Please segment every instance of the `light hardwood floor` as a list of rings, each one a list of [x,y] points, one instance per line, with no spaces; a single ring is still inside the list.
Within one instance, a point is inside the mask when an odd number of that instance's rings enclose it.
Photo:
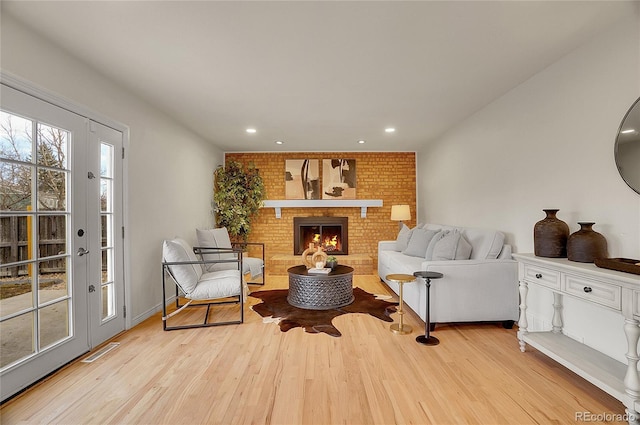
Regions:
[[[352,314],[339,317],[333,321],[344,336],[335,338],[322,334],[307,334],[298,328],[283,334],[275,323],[266,323],[246,306],[245,324],[231,326],[163,332],[159,314],[115,338],[121,345],[94,363],[74,363],[0,407],[0,421],[3,425],[44,423],[77,424],[433,424],[576,424],[576,411],[600,415],[625,413],[621,403],[531,348],[524,354],[519,351],[515,330],[505,330],[498,324],[468,324],[439,326],[434,334],[442,341],[439,346],[427,347],[415,343],[415,337],[423,332],[424,324],[413,314],[405,314],[406,322],[415,328],[411,335],[394,335],[389,330],[389,324],[367,315]],[[375,276],[354,276],[354,285],[373,293],[391,293]],[[286,287],[286,276],[268,276],[268,287],[251,287],[255,290]],[[250,297],[249,304],[260,302]]]

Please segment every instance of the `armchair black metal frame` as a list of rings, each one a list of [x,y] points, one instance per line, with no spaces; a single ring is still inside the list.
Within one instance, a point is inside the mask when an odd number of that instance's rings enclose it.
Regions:
[[[163,299],[162,314],[163,329],[166,331],[184,329],[207,327],[235,324],[240,324],[244,322],[244,278],[242,272],[243,253],[242,249],[231,248],[223,248],[197,247],[192,249],[196,255],[200,256],[201,260],[196,261],[162,262],[162,295]],[[183,288],[171,271],[171,266],[180,266],[198,264],[203,266],[216,263],[237,263],[237,270],[239,271],[240,287],[240,294],[236,296],[232,296],[216,298],[198,299],[188,298]],[[206,306],[206,313],[203,322],[198,324],[171,326],[167,324],[168,319],[174,316],[187,307],[203,307]],[[239,320],[216,322],[209,322],[210,311],[212,306],[224,305],[225,304],[240,304],[240,316]],[[167,312],[166,283],[166,277],[168,274],[176,285],[176,293],[175,297],[176,309],[170,313]],[[234,254],[235,258],[231,259],[207,260],[202,259],[202,255],[207,254]],[[188,301],[184,304],[180,304],[181,292]],[[224,301],[211,301],[216,299],[220,299]]]

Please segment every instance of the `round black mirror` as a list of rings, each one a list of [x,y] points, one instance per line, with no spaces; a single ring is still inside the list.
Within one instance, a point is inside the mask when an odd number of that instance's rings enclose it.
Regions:
[[[615,144],[615,159],[616,165],[620,174],[626,183],[636,192],[640,194],[640,97],[631,107],[623,119],[619,129]]]

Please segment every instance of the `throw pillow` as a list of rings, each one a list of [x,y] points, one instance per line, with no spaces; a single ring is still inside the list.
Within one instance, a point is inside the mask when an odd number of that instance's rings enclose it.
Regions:
[[[402,252],[406,249],[409,242],[410,236],[411,238],[412,229],[411,229],[403,223],[396,240],[396,251]]]
[[[448,230],[439,230],[434,236],[429,243],[426,252],[425,259],[429,261],[433,259],[433,253],[435,246],[438,242],[439,241],[448,234],[451,232]]]
[[[471,254],[471,244],[464,238],[460,232],[455,231],[448,234],[438,241],[434,247],[432,259],[435,260],[462,260],[469,259]]]
[[[416,257],[420,257],[424,258],[426,254],[427,248],[431,240],[438,232],[434,230],[429,230],[422,228],[414,228],[411,234],[411,237],[408,244],[406,249],[402,251],[403,254]]]

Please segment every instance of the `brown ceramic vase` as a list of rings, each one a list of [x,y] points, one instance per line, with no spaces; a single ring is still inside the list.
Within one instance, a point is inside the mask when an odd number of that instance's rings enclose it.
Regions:
[[[542,220],[537,222],[534,226],[534,254],[541,257],[562,258],[567,258],[567,242],[569,235],[569,227],[565,222],[556,218],[556,213],[560,210],[556,209],[543,209],[547,216]]]
[[[601,234],[593,230],[592,227],[595,223],[589,222],[579,222],[581,229],[571,234],[568,239],[567,244],[567,248],[568,260],[577,262],[592,263],[598,258],[607,258],[607,243],[605,237]]]

